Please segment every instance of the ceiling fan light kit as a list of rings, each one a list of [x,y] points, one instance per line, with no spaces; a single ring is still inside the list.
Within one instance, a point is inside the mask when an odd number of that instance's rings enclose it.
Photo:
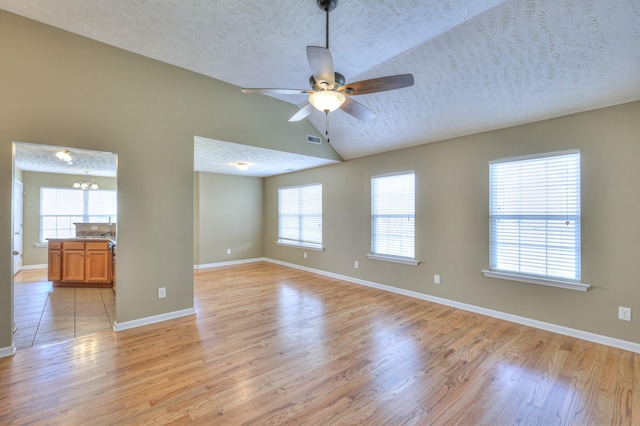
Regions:
[[[336,91],[326,90],[312,92],[309,97],[309,102],[318,110],[326,113],[331,112],[337,109],[343,105],[346,99],[346,97],[341,93]]]
[[[307,58],[312,74],[309,80],[312,90],[296,89],[256,88],[242,89],[242,93],[283,94],[309,94],[308,100],[289,121],[299,121],[307,117],[315,109],[325,113],[328,118],[328,113],[340,109],[358,119],[364,121],[370,121],[375,118],[375,114],[365,106],[350,98],[351,96],[360,95],[398,89],[414,85],[413,75],[407,74],[382,77],[345,84],[345,78],[342,74],[335,72],[332,58],[329,48],[329,13],[337,7],[339,0],[316,0],[317,6],[326,13],[326,47],[307,46]]]

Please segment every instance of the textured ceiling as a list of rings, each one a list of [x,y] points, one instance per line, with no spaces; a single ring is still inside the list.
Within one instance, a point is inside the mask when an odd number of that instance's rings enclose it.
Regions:
[[[109,152],[101,152],[27,143],[15,143],[15,166],[22,170],[27,171],[43,172],[65,174],[72,174],[82,176],[87,172],[93,176],[100,176],[115,177],[117,166],[117,155]],[[67,149],[72,159],[71,164],[61,160],[56,156],[57,151]]]
[[[261,177],[266,177],[336,163],[337,161],[238,144],[208,139],[195,136],[194,141],[194,171]],[[102,152],[18,142],[15,146],[15,165],[20,169],[26,171],[81,175],[88,173],[93,176],[102,176],[115,177],[117,173],[117,155],[109,152]],[[62,161],[55,154],[62,150],[67,150],[72,159],[71,162]],[[242,162],[249,164],[249,170],[240,171],[234,163]]]
[[[250,146],[220,141],[199,137],[195,137],[194,155],[194,169],[197,171],[260,177],[266,177],[336,163],[337,161]],[[240,171],[234,163],[245,162],[250,166],[248,170]]]
[[[412,88],[355,97],[378,115],[373,122],[363,123],[339,110],[330,114],[331,144],[344,159],[520,124],[640,99],[640,0],[339,0],[338,8],[331,14],[331,49],[336,70],[352,81],[403,73],[414,73],[416,84]],[[91,38],[243,87],[307,88],[309,72],[304,48],[308,45],[324,45],[324,15],[312,0],[284,0],[272,3],[261,0],[146,0],[0,0],[0,8]],[[325,129],[324,114],[314,111],[309,119],[321,132]],[[292,96],[280,98],[296,104],[304,103],[305,96]]]

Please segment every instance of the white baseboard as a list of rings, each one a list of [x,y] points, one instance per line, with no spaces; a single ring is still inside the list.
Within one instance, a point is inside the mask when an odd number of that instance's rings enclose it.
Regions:
[[[166,313],[162,314],[119,323],[116,322],[113,327],[116,332],[147,325],[191,315],[196,314],[195,308],[189,308],[183,310]]]
[[[640,353],[640,344],[571,328],[502,312],[460,302],[416,292],[368,281],[293,264],[272,259],[265,258],[265,261],[280,265],[350,282],[419,299],[476,313],[560,334],[600,344],[633,352]]]
[[[13,344],[9,347],[0,348],[0,358],[2,358],[12,356],[16,353],[16,348]]]
[[[194,265],[194,269],[203,269],[220,267],[225,266],[244,264],[249,263],[253,263],[263,261],[268,261],[268,258],[255,258],[251,259],[244,259],[232,261],[204,264],[198,265]]]
[[[44,269],[48,268],[48,264],[40,264],[38,265],[23,265],[21,269],[22,270],[29,270],[40,269]]]

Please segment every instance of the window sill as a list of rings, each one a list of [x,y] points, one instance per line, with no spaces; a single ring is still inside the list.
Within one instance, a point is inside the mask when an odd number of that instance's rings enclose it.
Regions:
[[[417,266],[420,262],[419,260],[408,258],[389,256],[380,255],[376,254],[371,254],[365,254],[369,259],[376,260],[386,261],[414,266]]]
[[[312,245],[298,244],[290,242],[288,242],[276,241],[276,244],[281,246],[297,248],[302,248],[310,250],[319,251],[324,251],[324,247],[317,245]]]
[[[43,242],[35,243],[33,247],[42,248],[48,247],[48,240],[47,242]]]
[[[540,278],[510,273],[487,270],[481,270],[485,277],[530,283],[534,284],[566,289],[580,291],[587,291],[591,286],[588,284],[570,281],[565,281],[558,279],[544,278]]]

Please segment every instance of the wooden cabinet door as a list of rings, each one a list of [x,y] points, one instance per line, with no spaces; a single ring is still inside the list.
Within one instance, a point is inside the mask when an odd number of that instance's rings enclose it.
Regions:
[[[84,250],[63,250],[62,271],[62,281],[85,281],[85,259]]]
[[[110,252],[107,250],[87,250],[86,255],[85,276],[87,282],[99,282],[106,283],[110,282],[110,271],[111,267],[110,260]]]
[[[62,250],[49,250],[48,255],[48,281],[58,281],[62,280]]]

